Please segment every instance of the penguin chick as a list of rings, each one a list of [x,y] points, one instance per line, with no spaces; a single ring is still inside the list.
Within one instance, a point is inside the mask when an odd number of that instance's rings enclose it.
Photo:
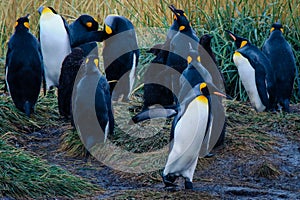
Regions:
[[[59,80],[58,93],[58,101],[59,113],[66,118],[68,118],[71,114],[71,99],[75,80],[78,72],[82,64],[84,57],[84,53],[82,49],[78,47],[74,48],[72,51],[64,60],[62,64],[61,73]]]

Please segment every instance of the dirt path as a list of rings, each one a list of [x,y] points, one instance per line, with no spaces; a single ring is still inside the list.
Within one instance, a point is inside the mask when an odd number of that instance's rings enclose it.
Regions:
[[[292,140],[281,133],[273,132],[268,134],[277,142],[272,151],[262,154],[255,155],[246,151],[232,151],[232,147],[228,143],[222,148],[215,151],[216,156],[208,159],[201,159],[197,167],[194,178],[194,193],[201,193],[210,195],[209,199],[300,199],[300,145],[299,140]],[[66,169],[72,173],[83,177],[105,189],[105,193],[94,198],[96,199],[110,199],[131,191],[130,196],[145,198],[141,193],[150,193],[150,198],[155,193],[157,199],[164,198],[184,198],[188,193],[183,189],[181,180],[179,180],[178,187],[172,192],[166,191],[159,177],[156,179],[152,179],[147,175],[142,175],[139,177],[133,174],[125,174],[114,170],[107,167],[95,160],[91,160],[84,162],[82,158],[71,158],[58,150],[60,147],[60,138],[63,132],[64,128],[58,129],[50,129],[26,135],[31,138],[29,142],[22,147],[26,150],[46,160],[50,163],[58,165]]]

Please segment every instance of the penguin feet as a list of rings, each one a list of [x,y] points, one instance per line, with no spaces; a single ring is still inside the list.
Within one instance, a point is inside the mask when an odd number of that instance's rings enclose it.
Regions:
[[[206,154],[204,158],[210,158],[216,155],[212,153],[208,153],[207,156]]]
[[[174,183],[176,179],[176,176],[172,175],[169,174],[165,176],[165,175],[162,174],[162,178],[165,185],[165,187],[175,187],[178,185],[174,184]]]
[[[190,180],[186,179],[185,182],[185,189],[193,189],[193,184]]]

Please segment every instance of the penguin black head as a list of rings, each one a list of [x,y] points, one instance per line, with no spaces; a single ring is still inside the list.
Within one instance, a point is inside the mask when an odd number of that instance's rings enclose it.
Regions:
[[[187,60],[188,64],[192,64],[194,65],[198,63],[201,63],[201,58],[198,52],[198,51],[191,49],[190,50],[188,54]]]
[[[18,29],[29,30],[30,27],[29,22],[29,14],[28,14],[24,17],[22,17],[17,20],[15,24],[15,28]]]
[[[95,55],[92,54],[90,55],[85,59],[85,65],[87,74],[89,72],[94,72],[94,71],[99,69],[97,69],[99,66],[99,58]]]
[[[213,36],[208,34],[203,34],[205,35],[201,36],[199,43],[206,49],[205,47],[210,47],[211,43],[211,38],[212,40]]]
[[[53,7],[40,6],[38,10],[39,14],[41,15],[46,13],[50,13],[57,14],[57,12],[55,11]]]
[[[271,33],[276,30],[278,30],[282,32],[283,34],[284,30],[282,24],[279,22],[277,22],[273,24],[270,31]]]
[[[241,37],[227,30],[225,30],[230,36],[234,41],[237,48],[241,48],[247,45],[248,44],[250,44],[250,41],[247,39]]]
[[[230,97],[226,95],[219,91],[216,87],[216,86],[211,83],[203,82],[201,83],[200,83],[194,87],[194,90],[196,90],[196,94],[200,92],[200,95],[206,96],[207,97],[211,95],[215,95],[220,96],[224,98],[228,98]]]
[[[84,14],[86,15],[82,15],[77,19],[80,23],[84,27],[89,31],[97,31],[98,29],[99,24],[98,24],[97,20],[95,20],[92,16],[88,15]]]
[[[182,10],[176,9],[177,8],[173,5],[170,5],[169,7],[174,14],[174,21],[177,21],[179,27],[179,31],[183,31],[187,29],[190,25],[189,21],[188,21],[186,13]]]

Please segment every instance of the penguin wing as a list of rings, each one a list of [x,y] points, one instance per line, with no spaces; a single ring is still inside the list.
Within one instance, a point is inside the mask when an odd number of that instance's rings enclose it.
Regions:
[[[65,19],[65,18],[61,16],[62,20],[64,24],[64,26],[66,30],[67,34],[69,38],[70,44],[71,46],[71,35],[69,27],[69,25]]]
[[[267,91],[266,81],[266,73],[262,70],[256,69],[255,72],[255,80],[257,88],[257,90],[263,104],[267,107],[268,107],[269,103]],[[262,68],[263,68],[263,66],[259,66]]]
[[[132,118],[132,122],[128,122],[131,123],[133,122],[136,123],[147,120],[147,119],[160,118],[169,118],[175,116],[177,113],[177,109],[173,108],[152,108],[145,110],[139,113],[133,117]]]

